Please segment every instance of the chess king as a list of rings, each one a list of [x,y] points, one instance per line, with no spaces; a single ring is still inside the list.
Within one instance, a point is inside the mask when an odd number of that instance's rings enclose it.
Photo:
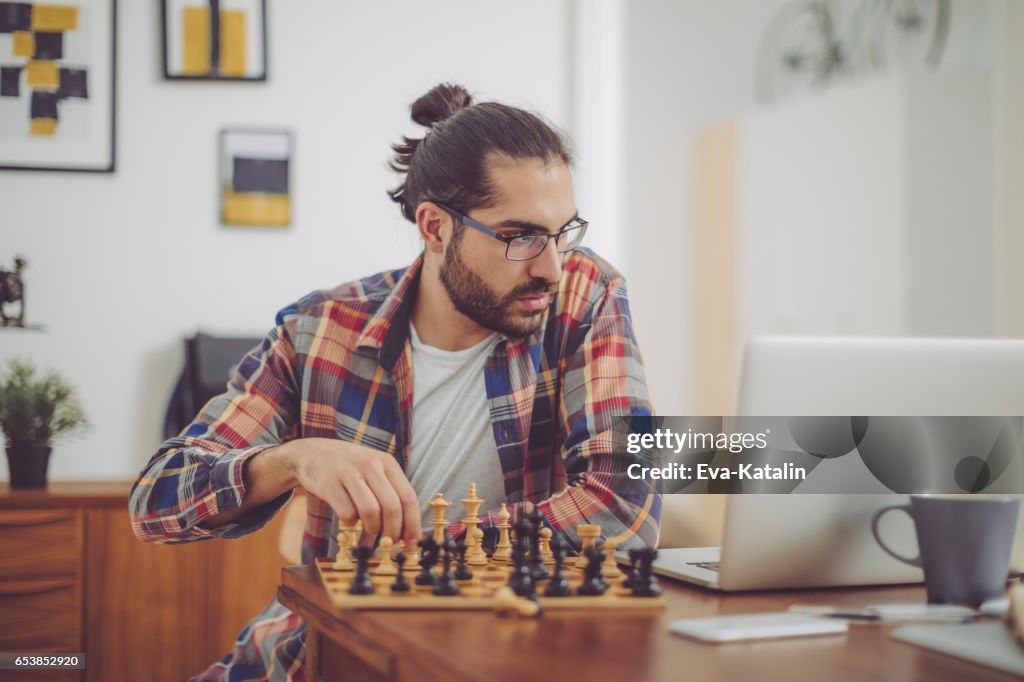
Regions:
[[[465,491],[471,481],[486,505],[479,511],[481,529],[491,529],[502,503],[516,518],[535,502],[547,527],[568,546],[580,549],[577,525],[595,524],[623,550],[655,545],[662,501],[656,494],[620,496],[615,490],[630,463],[620,418],[650,415],[651,407],[622,275],[582,244],[588,226],[574,202],[570,147],[563,135],[534,113],[495,102],[476,103],[463,87],[441,83],[411,104],[412,120],[427,129],[421,139],[405,137],[393,146],[392,168],[403,177],[389,194],[422,239],[422,253],[409,266],[311,293],[281,310],[265,340],[242,359],[222,395],[212,400],[180,436],[165,441],[138,477],[129,500],[134,531],[141,540],[157,542],[240,536],[261,529],[300,486],[310,497],[302,554],[304,563],[335,554],[337,527],[362,520],[365,541],[380,535],[414,544],[437,491]],[[263,679],[272,668],[276,679],[301,679],[306,636],[304,623],[275,600],[243,630],[234,649],[195,680]],[[372,229],[355,223],[345,229]]]

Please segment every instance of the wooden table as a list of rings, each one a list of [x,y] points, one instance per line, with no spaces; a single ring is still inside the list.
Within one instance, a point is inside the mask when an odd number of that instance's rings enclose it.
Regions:
[[[719,645],[703,644],[667,633],[667,623],[679,618],[784,610],[793,602],[856,606],[879,603],[924,601],[923,587],[864,588],[724,595],[661,579],[668,602],[667,610],[659,614],[551,612],[536,620],[499,617],[490,612],[386,611],[342,611],[331,604],[315,569],[309,565],[284,568],[279,600],[307,620],[307,681],[399,680],[461,682],[524,682],[532,680],[577,682],[667,680],[848,680],[1009,681],[1010,675],[892,640],[888,635],[893,626],[853,625],[847,635]]]

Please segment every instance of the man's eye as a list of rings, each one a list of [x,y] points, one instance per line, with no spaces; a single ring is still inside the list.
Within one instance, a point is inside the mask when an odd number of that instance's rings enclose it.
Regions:
[[[518,245],[524,246],[533,245],[538,238],[538,235],[531,235],[528,234],[524,235],[517,236],[512,239],[512,242]]]

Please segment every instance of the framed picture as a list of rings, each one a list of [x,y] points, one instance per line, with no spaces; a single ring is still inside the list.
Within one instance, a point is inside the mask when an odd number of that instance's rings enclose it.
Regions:
[[[162,0],[163,70],[165,79],[198,80],[261,81],[267,80],[266,35],[266,0]]]
[[[115,130],[116,0],[61,0],[57,2],[23,0],[18,2],[0,2],[0,169],[113,172],[115,165]]]
[[[283,129],[231,128],[220,132],[220,167],[221,222],[226,225],[237,226],[285,227],[291,223],[291,195],[290,166],[293,153],[293,136],[291,131]]]

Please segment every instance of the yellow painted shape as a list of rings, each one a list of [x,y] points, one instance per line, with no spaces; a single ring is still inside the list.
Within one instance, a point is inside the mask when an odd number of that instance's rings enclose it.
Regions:
[[[281,226],[286,226],[290,224],[290,200],[289,195],[261,193],[235,193],[229,188],[225,188],[223,199],[223,215],[224,223],[230,225]]]
[[[52,136],[56,134],[57,122],[55,119],[40,118],[36,118],[31,121],[30,134],[34,136]]]
[[[13,56],[18,57],[23,57],[32,58],[35,53],[35,38],[34,33],[26,31],[15,31],[13,34]]]
[[[210,7],[190,6],[183,9],[182,23],[183,27],[183,55],[182,74],[196,76],[209,75],[211,69],[210,54],[211,32]]]
[[[70,31],[78,28],[78,7],[69,5],[35,4],[32,8],[32,31]]]
[[[240,10],[221,10],[220,15],[220,72],[222,76],[243,77],[246,72],[246,29],[245,12]]]
[[[52,61],[32,60],[27,63],[26,68],[27,85],[31,87],[52,88],[57,88],[59,85],[59,73],[58,62]]]

